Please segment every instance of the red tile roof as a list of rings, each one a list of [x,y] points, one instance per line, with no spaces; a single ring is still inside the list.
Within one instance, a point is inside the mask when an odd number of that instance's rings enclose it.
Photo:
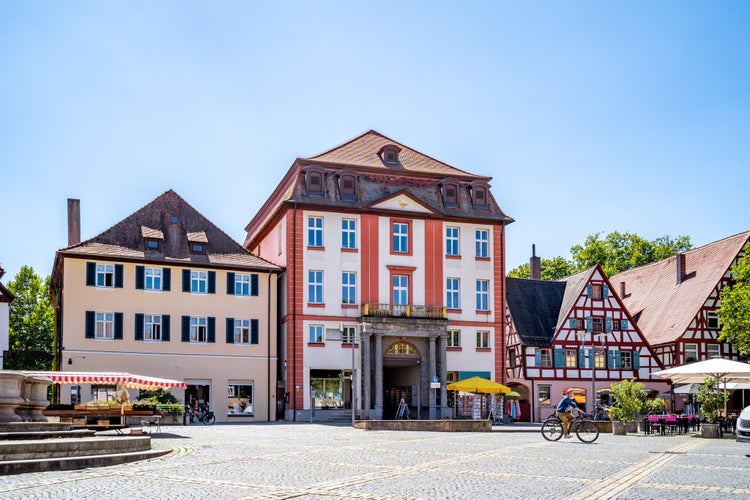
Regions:
[[[745,245],[750,241],[750,232],[744,232],[685,252],[685,278],[678,285],[676,267],[677,256],[619,273],[611,277],[610,282],[620,291],[620,282],[625,282],[625,295],[622,299],[632,316],[638,318],[637,324],[651,345],[657,345],[674,342],[684,333],[697,313]]]

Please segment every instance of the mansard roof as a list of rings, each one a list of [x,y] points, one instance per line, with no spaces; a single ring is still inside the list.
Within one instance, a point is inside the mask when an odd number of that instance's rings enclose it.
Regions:
[[[284,204],[290,204],[323,210],[335,209],[365,211],[398,192],[407,193],[433,212],[432,216],[510,223],[514,220],[503,212],[490,192],[489,177],[473,174],[456,168],[432,158],[374,131],[370,130],[344,144],[312,157],[297,159],[268,199],[246,227],[248,234],[244,245],[250,245],[273,218],[279,214]],[[343,173],[355,175],[357,184],[355,196],[346,198],[339,195],[338,178]],[[445,179],[459,187],[457,195],[458,203],[447,204],[443,202],[441,187]],[[322,190],[308,192],[305,176],[307,172],[323,173]],[[472,192],[480,186],[486,186],[486,204],[478,208],[471,198]],[[397,162],[391,164],[383,159],[382,152],[390,147],[398,152]]]
[[[674,342],[682,336],[695,316],[724,276],[740,253],[750,240],[750,230],[685,252],[684,253],[685,264],[681,281],[677,281],[677,266],[678,256],[673,256],[663,260],[619,273],[609,279],[614,286],[625,283],[625,294],[622,300],[637,322],[640,329],[651,344],[656,345]]]
[[[58,255],[98,258],[131,260],[158,263],[224,267],[266,271],[281,271],[278,267],[250,253],[195,209],[172,190],[168,190],[144,207],[93,238],[58,251]],[[205,247],[203,252],[192,252],[189,243],[202,243]],[[145,243],[146,238],[159,241],[158,249],[148,249]]]

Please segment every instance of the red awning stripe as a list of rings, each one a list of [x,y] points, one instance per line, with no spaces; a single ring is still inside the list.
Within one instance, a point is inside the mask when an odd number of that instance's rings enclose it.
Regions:
[[[109,385],[118,385],[130,388],[145,389],[180,387],[184,388],[188,386],[183,381],[131,374],[124,372],[65,372],[43,371],[21,371],[27,375],[51,379],[52,383],[65,384],[86,384]]]

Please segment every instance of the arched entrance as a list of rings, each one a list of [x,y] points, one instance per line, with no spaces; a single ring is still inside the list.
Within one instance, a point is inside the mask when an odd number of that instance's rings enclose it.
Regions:
[[[421,405],[420,396],[420,382],[421,354],[418,348],[410,342],[402,340],[388,346],[383,355],[383,419],[394,419],[401,400],[403,399],[409,407],[411,414],[416,416]]]

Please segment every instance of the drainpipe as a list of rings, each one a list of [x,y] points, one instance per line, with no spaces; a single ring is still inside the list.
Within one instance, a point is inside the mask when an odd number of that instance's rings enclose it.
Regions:
[[[271,396],[275,394],[275,381],[271,380],[271,333],[271,299],[270,295],[271,289],[271,282],[272,272],[269,271],[268,275],[267,296],[267,377],[268,383],[267,412],[267,421],[271,422]]]
[[[292,373],[291,381],[292,385],[293,418],[293,422],[296,422],[297,406],[297,396],[295,383],[296,359],[296,286],[297,281],[296,272],[296,252],[297,202],[295,201],[293,207],[293,227],[292,238],[293,242],[292,265],[292,287],[291,285],[292,297],[291,303],[292,311],[292,336],[293,360],[291,369]],[[287,333],[287,346],[290,337]],[[287,287],[289,287],[289,282],[287,279]],[[287,373],[287,384],[289,378]]]
[[[505,221],[504,218],[501,222],[501,230],[502,234],[501,245],[501,263],[502,261],[500,279],[502,280],[501,313],[501,351],[500,355],[501,363],[501,378],[500,383],[505,385],[506,371],[505,347],[506,328],[505,324],[506,316],[505,305],[506,293],[505,270]]]

